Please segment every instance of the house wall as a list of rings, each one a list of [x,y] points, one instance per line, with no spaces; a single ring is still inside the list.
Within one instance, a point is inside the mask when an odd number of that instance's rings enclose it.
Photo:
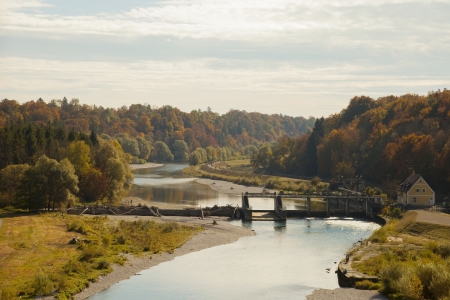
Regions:
[[[415,205],[434,205],[435,197],[433,190],[430,187],[421,176],[407,193],[408,201],[408,205],[414,206]],[[414,199],[415,198],[418,200],[414,201]],[[424,191],[425,188],[425,193]]]

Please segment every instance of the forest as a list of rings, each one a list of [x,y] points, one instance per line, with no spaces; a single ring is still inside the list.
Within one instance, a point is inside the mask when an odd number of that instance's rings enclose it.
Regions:
[[[252,158],[252,164],[256,167],[264,168],[271,172],[307,176],[319,176],[325,178],[353,178],[358,175],[365,179],[382,185],[384,190],[394,195],[399,183],[405,180],[411,170],[423,176],[433,189],[447,195],[450,184],[450,91],[446,89],[430,92],[426,95],[407,94],[400,96],[387,96],[374,99],[364,96],[352,97],[348,106],[338,113],[316,120],[312,131],[308,134],[296,137],[284,136],[278,139],[276,143],[265,143]]]
[[[129,166],[131,155],[124,152],[117,140],[105,140],[98,137],[93,131],[89,134],[81,132],[71,131],[67,133],[64,127],[52,124],[42,125],[20,123],[15,125],[5,127],[0,129],[0,159],[3,167],[0,171],[0,208],[9,205],[33,211],[41,208],[58,209],[69,207],[77,203],[79,199],[86,202],[93,202],[100,199],[113,200],[122,195],[131,187],[133,179]]]
[[[58,193],[64,194],[64,205],[69,205],[75,197],[87,201],[116,198],[131,185],[132,175],[128,167],[129,163],[189,161],[191,165],[249,157],[253,166],[271,173],[301,176],[319,176],[327,180],[360,176],[365,180],[378,184],[393,198],[397,187],[408,175],[411,170],[422,175],[435,191],[447,194],[450,183],[450,90],[430,92],[426,95],[407,94],[399,96],[386,96],[375,99],[365,96],[355,96],[341,112],[319,119],[255,113],[232,110],[222,116],[208,108],[207,111],[196,110],[186,113],[170,106],[157,108],[139,104],[114,109],[79,104],[78,99],[53,100],[47,103],[41,99],[20,104],[16,101],[4,99],[0,103],[0,177],[0,203],[10,203],[14,199],[23,207],[33,208],[27,201],[28,193],[37,193],[36,189],[47,196],[39,200],[40,206],[51,207],[56,202],[45,188],[52,179],[41,174],[58,168],[67,182],[67,187]]]
[[[79,99],[51,100],[48,104],[41,99],[20,104],[14,100],[3,99],[0,104],[0,128],[11,126],[20,123],[30,123],[41,125],[56,123],[64,127],[67,132],[73,131],[87,133],[94,132],[104,139],[117,139],[125,151],[133,156],[133,162],[156,161],[188,161],[190,154],[198,148],[202,148],[217,160],[226,160],[237,154],[248,155],[254,152],[256,148],[247,146],[257,146],[266,142],[272,142],[283,136],[295,137],[306,133],[311,130],[315,122],[314,118],[293,117],[276,114],[272,115],[234,110],[222,115],[214,112],[209,108],[205,111],[195,110],[188,113],[183,112],[171,106],[155,107],[148,105],[134,104],[128,107],[124,106],[118,109],[80,104]],[[202,162],[202,155],[195,155],[194,163]],[[5,166],[0,160],[0,168]]]

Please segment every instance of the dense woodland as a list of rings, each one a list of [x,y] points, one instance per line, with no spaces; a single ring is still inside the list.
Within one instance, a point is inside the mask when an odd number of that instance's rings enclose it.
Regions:
[[[23,205],[27,195],[10,190],[20,184],[24,191],[31,190],[36,187],[22,179],[22,175],[33,176],[43,183],[50,179],[37,176],[36,168],[46,169],[60,168],[67,173],[68,182],[73,174],[76,180],[64,191],[67,204],[73,196],[88,201],[116,198],[119,190],[130,185],[132,176],[127,166],[129,162],[162,161],[189,161],[194,165],[217,160],[226,160],[240,156],[252,157],[252,164],[272,172],[304,176],[319,176],[325,178],[352,178],[360,174],[364,179],[383,184],[386,191],[394,194],[397,184],[406,178],[411,169],[423,175],[434,190],[447,194],[450,183],[450,91],[444,90],[421,95],[386,96],[378,99],[362,96],[351,99],[349,105],[339,113],[320,119],[271,115],[232,110],[222,116],[209,110],[186,113],[169,106],[154,109],[148,105],[136,105],[114,109],[79,104],[78,100],[56,100],[46,103],[41,99],[20,104],[16,101],[4,99],[0,104],[0,174],[2,182],[0,189],[1,199],[21,199]],[[48,207],[55,203],[47,197],[45,201],[39,200]]]
[[[131,156],[123,151],[117,140],[104,140],[92,132],[88,134],[71,130],[68,134],[63,126],[51,125],[38,125],[31,123],[20,123],[0,129],[0,159],[3,167],[0,171],[0,206],[12,205],[30,210],[34,210],[42,208],[58,208],[67,207],[76,203],[80,199],[87,202],[96,201],[100,199],[113,200],[123,194],[132,184],[133,176],[129,168]]]
[[[155,108],[148,105],[135,104],[128,107],[124,106],[118,109],[106,108],[79,104],[78,99],[68,100],[64,98],[60,100],[53,100],[47,103],[41,99],[20,104],[16,101],[4,99],[0,104],[0,128],[11,126],[20,123],[31,123],[39,125],[56,123],[64,127],[67,132],[73,131],[87,133],[92,131],[106,139],[114,138],[118,140],[125,152],[132,154],[134,162],[151,160],[156,161],[189,161],[190,153],[201,147],[209,153],[209,158],[219,160],[226,160],[238,152],[243,155],[249,155],[255,148],[245,147],[273,141],[285,135],[295,137],[310,131],[314,124],[315,118],[294,117],[279,115],[271,115],[234,110],[222,115],[215,113],[209,108],[205,111],[197,110],[186,113],[170,106]],[[195,155],[194,163],[204,162],[201,155]],[[0,167],[5,167],[4,163],[0,161]]]
[[[395,192],[396,185],[407,177],[411,169],[423,176],[433,189],[447,194],[450,183],[450,90],[431,92],[426,95],[407,94],[399,97],[393,96],[382,97],[376,100],[364,96],[352,98],[349,105],[339,113],[317,120],[311,133],[297,137],[284,136],[275,143],[265,144],[252,158],[253,166],[265,168],[273,172],[311,176],[317,175],[326,178],[349,178],[360,175],[365,179],[380,183],[391,192]]]

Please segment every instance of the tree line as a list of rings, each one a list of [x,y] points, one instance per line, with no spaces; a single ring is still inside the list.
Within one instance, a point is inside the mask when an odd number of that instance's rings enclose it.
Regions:
[[[339,113],[315,120],[314,127],[310,133],[299,137],[283,136],[274,143],[265,143],[252,158],[252,162],[255,167],[262,167],[273,172],[329,178],[341,176],[350,178],[360,174],[365,179],[384,184],[394,193],[397,184],[407,177],[411,169],[421,174],[434,189],[447,193],[450,182],[450,91],[446,89],[430,92],[426,95],[407,94],[400,96],[388,96],[375,99],[364,96],[351,98],[349,105]]]
[[[164,159],[170,160],[171,156],[164,156],[164,145],[155,143],[160,142],[165,144],[174,156],[174,160],[187,160],[183,149],[187,146],[189,154],[199,148],[212,147],[216,149],[226,147],[238,151],[245,146],[274,141],[284,135],[294,137],[309,132],[314,125],[315,118],[292,117],[278,114],[271,115],[234,110],[222,115],[214,112],[209,108],[205,111],[196,110],[186,113],[172,106],[154,107],[147,105],[135,104],[116,109],[93,105],[80,104],[78,99],[69,100],[65,98],[52,100],[48,103],[41,99],[31,101],[21,104],[14,100],[3,99],[0,103],[0,128],[21,122],[38,124],[45,124],[59,122],[68,132],[72,131],[88,133],[93,131],[99,135],[105,135],[117,139],[125,151],[132,154],[135,161],[159,159],[157,149],[153,159],[150,147],[154,148],[158,147]]]
[[[0,139],[5,142],[0,144],[0,206],[11,205],[31,210],[46,208],[65,207],[75,204],[78,200],[90,202],[102,199],[113,200],[122,195],[132,184],[133,176],[129,168],[131,155],[124,152],[117,140],[105,140],[97,136],[93,131],[89,134],[72,130],[68,133],[62,124],[57,123],[42,125],[21,122],[15,125],[0,128]]]

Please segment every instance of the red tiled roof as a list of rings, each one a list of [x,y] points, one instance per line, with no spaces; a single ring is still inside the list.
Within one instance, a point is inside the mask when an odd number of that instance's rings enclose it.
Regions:
[[[408,192],[410,189],[421,176],[420,174],[411,174],[402,184],[401,182],[399,189],[398,187],[398,191],[403,192]]]

